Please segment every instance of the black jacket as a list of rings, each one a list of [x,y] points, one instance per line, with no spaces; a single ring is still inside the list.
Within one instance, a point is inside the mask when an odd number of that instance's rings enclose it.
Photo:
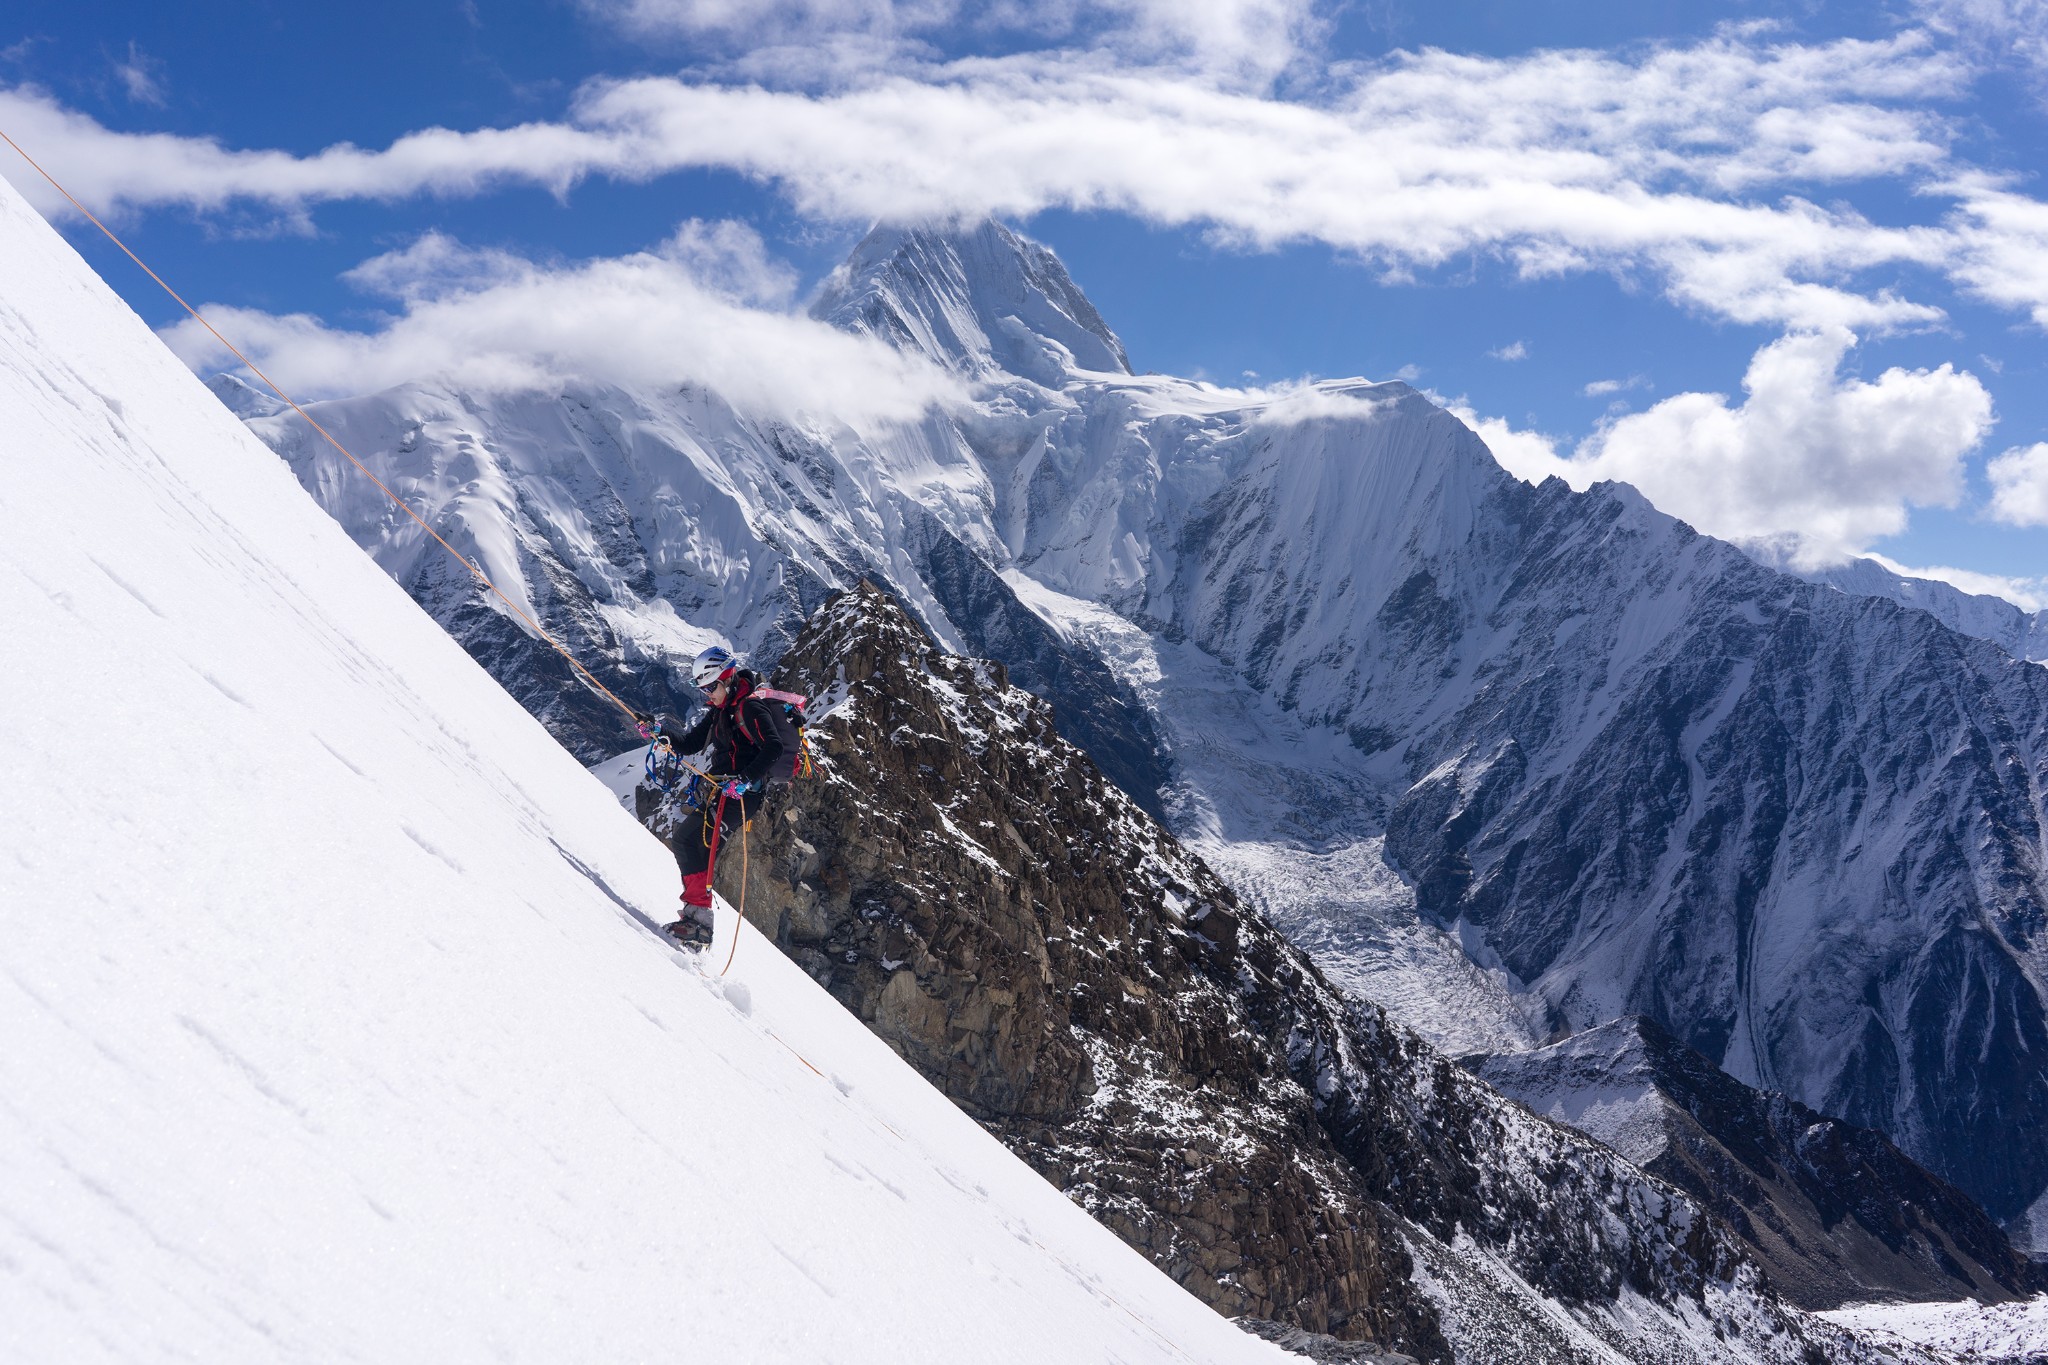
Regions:
[[[706,769],[715,774],[736,776],[751,783],[763,783],[785,747],[774,719],[769,713],[771,703],[753,695],[757,684],[751,673],[742,672],[734,678],[725,706],[710,708],[684,733],[672,741],[677,752],[686,755],[706,751]]]

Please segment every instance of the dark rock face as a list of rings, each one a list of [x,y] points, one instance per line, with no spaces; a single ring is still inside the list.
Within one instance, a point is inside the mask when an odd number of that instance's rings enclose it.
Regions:
[[[1912,1162],[1880,1133],[1826,1117],[1782,1095],[1759,1092],[1732,1078],[1649,1019],[1629,1018],[1602,1026],[1544,1049],[1484,1059],[1476,1072],[1502,1093],[1608,1143],[1644,1169],[1689,1192],[1740,1235],[1786,1299],[1813,1310],[1878,1299],[2001,1301],[2048,1289],[2048,1271],[2015,1252],[2002,1230],[1966,1195]]]
[[[1052,730],[1047,705],[1008,683],[1000,666],[941,654],[889,598],[867,586],[832,601],[787,654],[775,684],[813,696],[819,773],[778,796],[751,836],[746,914],[891,1045],[1039,1171],[1217,1309],[1349,1340],[1368,1339],[1426,1360],[1578,1360],[1684,1358],[1677,1324],[1711,1317],[1729,1349],[1693,1357],[1731,1361],[1859,1358],[1830,1330],[1782,1311],[1734,1239],[1680,1192],[1645,1177],[1612,1152],[1502,1099],[1371,1006],[1339,998],[1315,968]],[[1531,1306],[1544,1298],[1585,1310],[1568,1332]],[[1626,1293],[1654,1308],[1607,1315]]]
[[[831,721],[813,728],[822,770],[757,826],[748,916],[941,1089],[1100,1219],[1215,1307],[1443,1352],[1430,1312],[1406,1291],[1406,1258],[1317,1118],[1312,1098],[1290,1074],[1288,1035],[1250,1017],[1238,1001],[1242,977],[1273,967],[1269,933],[1248,960],[1234,898],[1054,731],[1046,704],[1009,684],[1002,666],[941,654],[891,600],[868,588],[838,600],[786,658],[775,684],[841,701]]]

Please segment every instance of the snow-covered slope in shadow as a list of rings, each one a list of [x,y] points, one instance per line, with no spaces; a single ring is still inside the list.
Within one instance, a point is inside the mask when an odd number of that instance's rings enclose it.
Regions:
[[[1946,582],[1903,574],[1867,557],[1807,573],[1810,579],[1853,595],[1881,597],[1927,611],[1953,630],[1992,641],[2016,657],[2036,661],[2048,661],[2048,611],[2030,611],[2002,597],[1965,591]]]
[[[0,421],[10,455],[0,487],[0,614],[11,634],[0,685],[0,1038],[0,1356],[12,1360],[978,1360],[1281,1360],[1169,1283],[952,1108],[768,945],[749,934],[722,986],[649,933],[676,892],[670,857],[350,541],[9,187],[0,184]]]

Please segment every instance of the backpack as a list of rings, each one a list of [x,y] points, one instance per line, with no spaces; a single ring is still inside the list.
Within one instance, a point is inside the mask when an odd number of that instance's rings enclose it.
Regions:
[[[758,675],[753,675],[757,681],[749,696],[767,703],[763,708],[782,746],[781,751],[766,775],[767,782],[788,782],[800,773],[808,777],[812,771],[805,734],[807,723],[804,710],[808,699],[798,694],[758,686]]]

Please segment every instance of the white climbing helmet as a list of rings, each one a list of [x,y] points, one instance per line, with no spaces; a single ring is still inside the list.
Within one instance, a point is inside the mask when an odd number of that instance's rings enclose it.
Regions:
[[[714,645],[703,650],[696,656],[692,669],[693,680],[698,687],[707,690],[722,680],[730,678],[737,668],[737,662],[731,652],[722,647]]]

